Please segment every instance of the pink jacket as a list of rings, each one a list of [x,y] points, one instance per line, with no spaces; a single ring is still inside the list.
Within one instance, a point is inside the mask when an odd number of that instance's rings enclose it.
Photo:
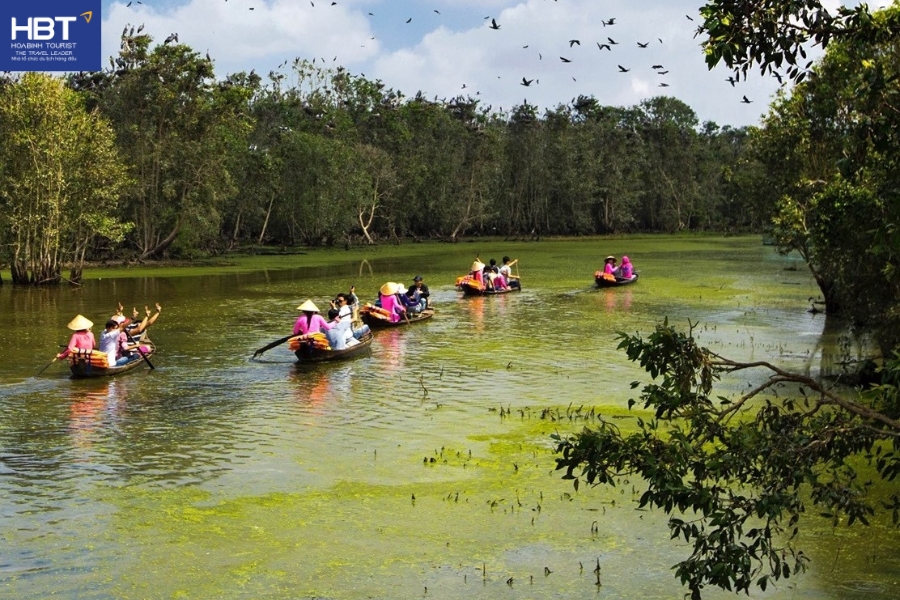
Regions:
[[[79,349],[92,350],[96,348],[96,341],[93,333],[89,331],[85,330],[75,332],[71,337],[67,348],[57,356],[58,358],[63,359],[69,356],[69,355],[75,348]]]
[[[396,295],[391,295],[387,296],[380,293],[381,308],[387,311],[390,315],[390,322],[397,322],[401,320],[401,314],[406,310],[400,305]]]
[[[314,313],[310,319],[307,319],[306,315],[304,314],[299,317],[295,323],[293,331],[293,335],[305,335],[311,333],[317,333],[322,329],[329,330],[333,325],[328,323],[321,315]]]

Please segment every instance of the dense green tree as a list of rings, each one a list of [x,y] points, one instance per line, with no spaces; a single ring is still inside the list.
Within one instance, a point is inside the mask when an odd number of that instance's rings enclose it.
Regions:
[[[81,97],[66,86],[63,80],[36,73],[26,73],[20,79],[0,88],[0,166],[0,214],[11,245],[11,276],[13,283],[47,284],[60,282],[63,264],[71,265],[70,281],[79,282],[85,255],[93,240],[100,235],[116,242],[129,228],[115,219],[120,190],[126,181],[125,169],[118,156],[109,124],[96,113],[87,111]]]
[[[116,127],[119,146],[133,170],[134,184],[126,191],[125,213],[136,225],[131,241],[139,251],[141,258],[157,257],[174,245],[186,252],[219,235],[225,199],[234,191],[229,165],[229,150],[246,144],[241,140],[249,131],[245,116],[247,99],[253,92],[231,80],[222,85],[216,84],[211,60],[202,57],[187,46],[179,44],[160,44],[151,48],[152,38],[146,35],[123,36],[122,48],[114,63],[117,67],[100,99],[100,107]]]
[[[900,233],[900,167],[897,151],[900,146],[900,103],[896,99],[900,93],[900,41],[866,42],[857,39],[834,42],[806,81],[775,101],[753,148],[772,174],[773,187],[778,194],[775,232],[784,248],[801,252],[822,291],[829,313],[847,312],[859,324],[875,332],[885,353],[900,345],[900,306]],[[876,14],[873,19],[882,20],[882,13],[900,13],[900,6]]]

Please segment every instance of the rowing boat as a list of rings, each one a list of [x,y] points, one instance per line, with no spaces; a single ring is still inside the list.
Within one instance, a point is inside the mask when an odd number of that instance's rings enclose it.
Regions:
[[[75,378],[92,378],[118,375],[132,370],[148,362],[143,357],[150,358],[155,352],[155,346],[145,335],[140,345],[144,356],[136,352],[133,358],[123,365],[107,366],[106,354],[95,350],[76,350],[69,357],[71,376]]]
[[[638,274],[634,273],[631,278],[624,278],[616,277],[615,280],[610,280],[603,277],[599,270],[595,275],[595,280],[597,288],[615,287],[632,284],[638,280]]]
[[[435,310],[432,308],[427,308],[421,312],[417,313],[408,313],[408,318],[402,318],[398,321],[392,322],[387,315],[385,315],[375,307],[371,307],[368,305],[360,308],[360,319],[372,329],[394,327],[408,325],[429,319],[434,316]]]
[[[487,288],[479,281],[469,275],[457,278],[456,287],[466,296],[488,296],[504,294],[514,292],[521,291],[521,284],[517,281],[511,281],[509,287],[500,289],[492,288]]]
[[[300,363],[307,363],[349,359],[368,353],[374,336],[368,331],[358,341],[354,338],[348,342],[348,346],[343,349],[332,349],[326,345],[322,345],[320,341],[300,340],[299,336],[290,340],[290,347]]]

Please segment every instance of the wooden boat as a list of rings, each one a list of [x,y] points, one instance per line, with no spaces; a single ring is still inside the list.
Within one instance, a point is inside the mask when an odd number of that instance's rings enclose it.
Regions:
[[[300,363],[307,363],[349,359],[357,357],[368,353],[374,336],[368,332],[355,343],[340,350],[334,350],[317,342],[295,339],[290,340],[292,350]]]
[[[631,278],[621,278],[617,277],[614,281],[603,278],[602,273],[598,271],[595,275],[595,280],[597,288],[615,287],[632,284],[638,280],[638,273],[634,273]]]
[[[106,355],[96,350],[90,351],[81,350],[72,353],[69,358],[71,377],[76,378],[87,378],[112,376],[124,373],[148,364],[140,354],[125,364],[116,366],[107,366]],[[145,335],[141,342],[144,357],[151,358],[155,352],[155,346]]]
[[[485,289],[482,284],[468,275],[457,278],[455,286],[467,296],[488,296],[504,294],[514,292],[521,291],[521,287],[520,283],[516,281],[516,285],[501,289]]]
[[[402,318],[396,322],[391,322],[387,315],[377,309],[377,307],[366,305],[360,309],[360,317],[363,322],[373,329],[403,326],[423,321],[429,319],[434,316],[435,312],[434,308],[428,308],[419,313],[413,313],[408,315],[408,319]]]

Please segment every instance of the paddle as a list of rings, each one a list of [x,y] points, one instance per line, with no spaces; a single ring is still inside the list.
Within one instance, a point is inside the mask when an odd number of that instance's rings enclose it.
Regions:
[[[41,374],[50,366],[54,363],[55,363],[57,359],[55,356],[54,359],[49,363],[42,368],[35,376],[39,376]]]
[[[126,332],[127,339],[133,344],[135,345],[138,352],[146,363],[147,363],[151,370],[155,368],[141,348],[140,344],[134,340],[132,336]]]
[[[263,353],[268,350],[284,343],[288,341],[290,338],[295,337],[294,334],[291,334],[275,341],[255,351],[252,358],[256,358]]]

